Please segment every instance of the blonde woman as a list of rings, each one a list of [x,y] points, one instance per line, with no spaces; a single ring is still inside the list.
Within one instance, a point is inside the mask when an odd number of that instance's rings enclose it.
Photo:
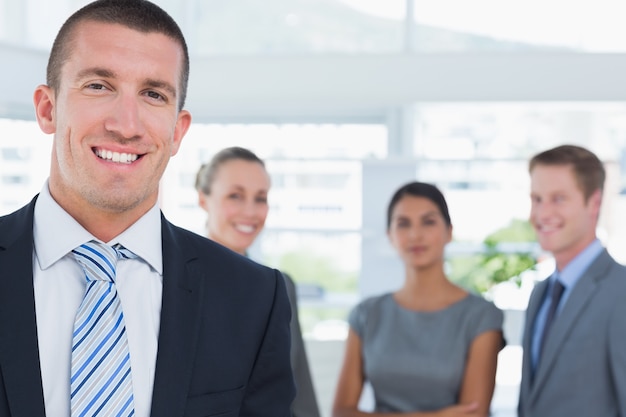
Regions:
[[[216,154],[208,164],[203,165],[197,173],[196,182],[200,206],[207,212],[207,237],[245,256],[248,249],[262,230],[268,213],[268,195],[270,188],[270,179],[263,161],[247,148],[231,147],[222,150]],[[283,273],[290,301],[292,313],[291,326],[291,361],[297,394],[292,406],[293,417],[320,417],[300,328],[294,282]]]

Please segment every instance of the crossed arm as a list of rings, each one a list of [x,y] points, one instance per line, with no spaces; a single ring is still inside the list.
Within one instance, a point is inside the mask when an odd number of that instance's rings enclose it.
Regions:
[[[397,413],[368,413],[359,411],[357,407],[362,391],[365,380],[363,364],[361,339],[351,328],[347,339],[343,365],[340,373],[332,411],[332,417],[439,417],[474,416],[485,417],[489,415],[490,402],[495,388],[495,376],[497,364],[497,356],[502,344],[502,332],[494,330],[485,332],[476,337],[470,346],[458,403],[436,411]]]

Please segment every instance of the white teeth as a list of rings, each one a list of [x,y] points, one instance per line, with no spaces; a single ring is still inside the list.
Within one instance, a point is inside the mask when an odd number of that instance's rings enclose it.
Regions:
[[[244,233],[253,233],[255,229],[253,226],[245,225],[235,225],[236,229]]]
[[[107,150],[101,150],[96,150],[96,155],[102,159],[109,160],[114,162],[128,164],[133,162],[138,159],[138,155],[136,154],[122,153],[114,152]]]
[[[540,226],[539,227],[539,231],[543,233],[549,233],[557,230],[557,227],[553,226],[550,226],[542,225]]]

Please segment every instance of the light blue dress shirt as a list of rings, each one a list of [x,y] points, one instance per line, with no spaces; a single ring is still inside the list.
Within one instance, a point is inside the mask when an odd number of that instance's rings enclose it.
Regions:
[[[566,303],[574,287],[583,274],[602,251],[604,249],[600,241],[597,238],[580,253],[561,271],[555,271],[548,279],[550,280],[543,299],[542,304],[537,314],[533,328],[531,343],[531,357],[533,370],[536,368],[539,358],[542,334],[545,324],[550,303],[550,295],[557,277],[565,288],[558,307],[557,316],[563,308]]]

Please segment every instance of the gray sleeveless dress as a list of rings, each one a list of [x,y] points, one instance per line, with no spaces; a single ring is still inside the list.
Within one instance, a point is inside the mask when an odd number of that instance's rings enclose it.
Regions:
[[[375,412],[388,412],[432,411],[455,404],[458,398],[470,343],[481,333],[492,330],[502,330],[503,312],[481,297],[471,294],[445,309],[431,312],[423,312],[408,310],[398,305],[392,295],[388,294],[366,299],[357,305],[349,315],[349,325],[361,337],[365,377],[371,383],[375,399]]]

